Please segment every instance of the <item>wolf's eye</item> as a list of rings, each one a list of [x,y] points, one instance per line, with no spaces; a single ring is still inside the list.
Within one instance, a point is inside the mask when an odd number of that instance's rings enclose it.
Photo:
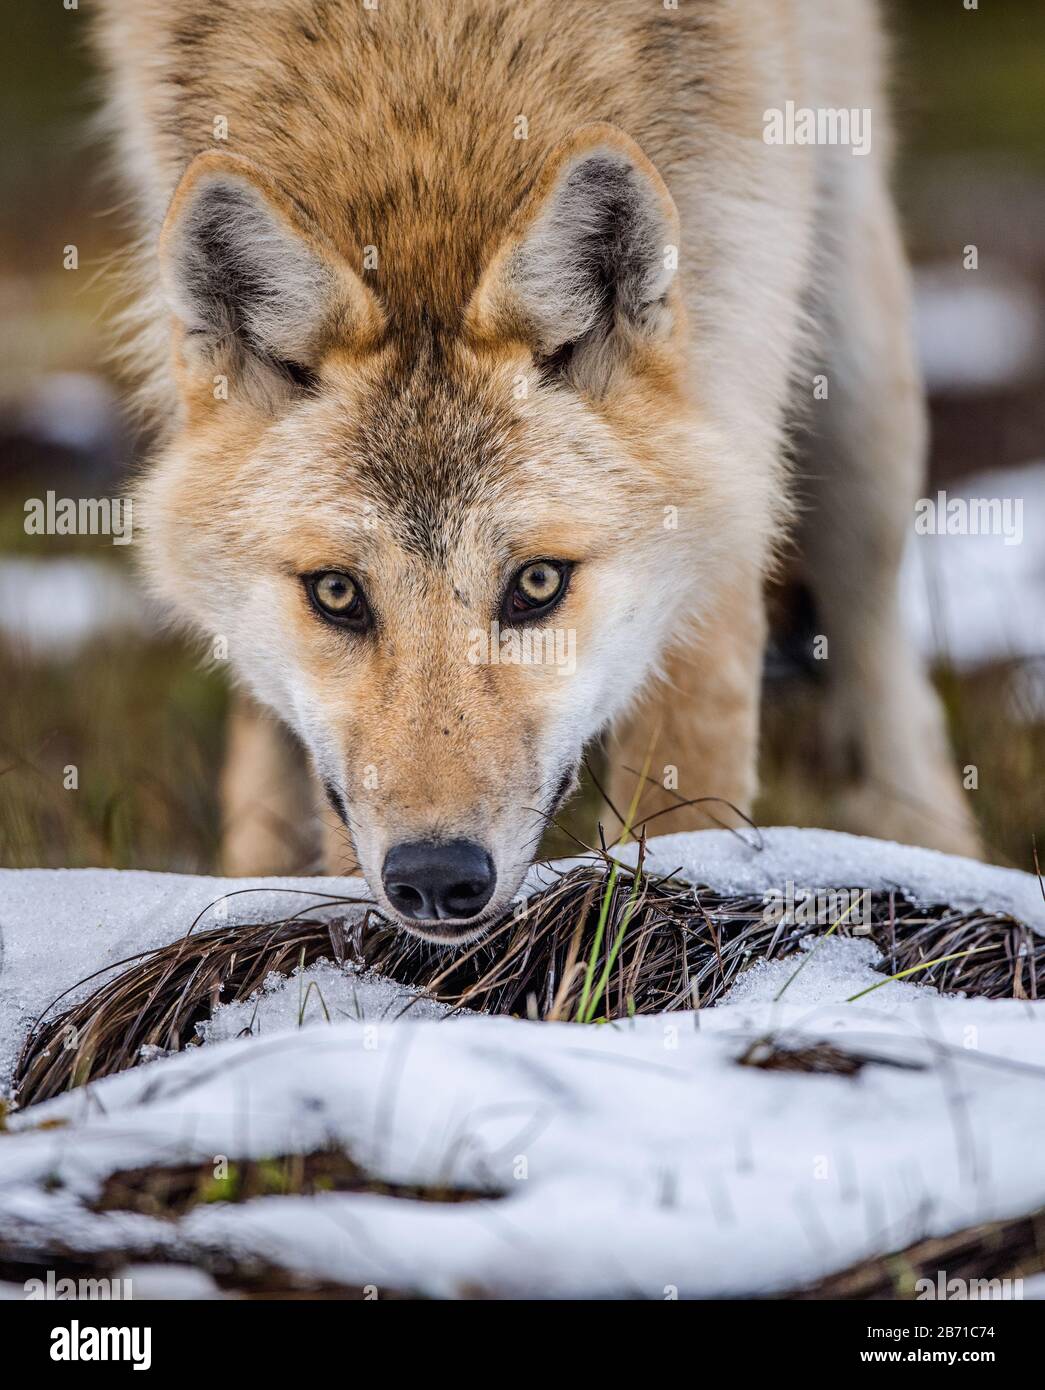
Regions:
[[[366,624],[368,614],[361,588],[349,574],[338,571],[327,571],[306,577],[306,585],[312,602],[326,618],[343,625],[360,628]]]
[[[542,559],[529,563],[518,572],[513,580],[505,607],[505,618],[509,621],[521,621],[542,615],[550,610],[559,600],[565,592],[571,567],[563,562]]]

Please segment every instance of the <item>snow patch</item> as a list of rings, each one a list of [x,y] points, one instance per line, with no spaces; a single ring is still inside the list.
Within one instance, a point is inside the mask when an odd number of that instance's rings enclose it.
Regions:
[[[1031,380],[1039,368],[1045,337],[1041,298],[1033,281],[1013,273],[993,274],[984,270],[970,271],[949,262],[920,268],[915,275],[914,296],[916,341],[926,384],[933,390],[960,392],[1003,388]]]
[[[320,961],[287,977],[274,972],[268,976],[262,988],[245,1000],[218,1006],[211,1019],[197,1026],[201,1039],[209,1044],[245,1035],[260,1036],[283,1029],[312,1026],[349,1019],[358,1021],[393,1020],[399,1018],[443,1018],[452,1012],[450,1007],[373,972],[360,971],[349,965],[343,968],[327,961]]]
[[[1045,654],[1045,560],[1040,539],[1045,532],[1045,462],[978,475],[946,489],[947,499],[1005,499],[1022,504],[1022,541],[1009,545],[1001,535],[912,534],[901,575],[902,603],[907,627],[920,650],[930,660],[945,661],[961,669],[1007,660],[1041,661]]]
[[[78,557],[39,559],[0,558],[0,635],[12,646],[35,658],[70,658],[90,640],[112,636],[143,635],[156,629],[148,620],[148,610],[142,596],[125,571],[117,565]]]
[[[757,959],[733,984],[724,998],[725,1004],[756,1004],[771,1003],[784,994],[789,1005],[843,1003],[864,991],[875,990],[874,1008],[886,1011],[924,999],[924,987],[896,979],[883,984],[883,974],[874,968],[883,955],[872,941],[866,939],[812,936],[801,942],[802,955],[773,960]]]
[[[255,1000],[219,1010],[204,1030],[208,1042],[12,1115],[0,1149],[0,1231],[28,1247],[60,1239],[71,1251],[117,1250],[131,1266],[162,1251],[179,1264],[204,1267],[212,1250],[233,1250],[318,1280],[443,1296],[742,1296],[796,1288],[861,1259],[976,1223],[1026,1214],[1045,1203],[1044,1015],[1040,1004],[945,997],[911,981],[890,983],[853,1003],[850,996],[881,980],[867,939],[828,939],[798,957],[749,970],[719,1007],[600,1026],[537,1023],[477,1015],[453,1017],[393,984],[322,962],[292,978],[268,981]],[[273,920],[332,894],[361,894],[354,880],[238,881],[104,871],[0,872],[0,1035],[8,1065],[33,1013],[91,969],[112,972],[120,958],[182,936],[194,916],[225,891],[228,921]],[[895,887],[923,901],[977,903],[1043,925],[1038,882],[1017,872],[830,832],[766,830],[761,851],[720,830],[652,840],[649,862],[725,892],[779,891],[784,884]],[[123,1168],[307,1153],[338,1144],[382,1185],[407,1184],[499,1194],[464,1203],[419,1202],[377,1193],[335,1193],[200,1205],[178,1223],[89,1207],[107,1175]],[[767,1039],[787,1047],[823,1042],[871,1060],[852,1078],[766,1070],[737,1062],[754,1041]],[[214,1295],[208,1280],[173,1279],[188,1297]]]

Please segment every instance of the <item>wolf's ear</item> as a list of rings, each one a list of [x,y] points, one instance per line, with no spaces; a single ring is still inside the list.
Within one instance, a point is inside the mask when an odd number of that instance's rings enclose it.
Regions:
[[[260,169],[242,157],[221,153],[198,155],[181,180],[164,223],[160,241],[161,274],[171,308],[184,325],[187,346],[196,360],[248,375],[253,381],[267,386],[307,382],[327,345],[336,341],[362,347],[381,331],[383,316],[377,300],[346,263],[308,223],[305,214]]]
[[[596,124],[581,127],[557,147],[546,160],[534,188],[517,213],[511,231],[481,279],[468,310],[467,327],[478,339],[513,338],[527,343],[538,357],[559,365],[586,388],[599,390],[631,344],[667,336],[674,318],[668,295],[678,256],[679,222],[676,207],[660,175],[633,140],[612,125]]]

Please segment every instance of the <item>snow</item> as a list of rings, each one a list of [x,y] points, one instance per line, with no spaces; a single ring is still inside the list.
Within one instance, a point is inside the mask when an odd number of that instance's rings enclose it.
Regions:
[[[243,1001],[219,1006],[210,1020],[199,1026],[200,1036],[208,1043],[224,1041],[249,1031],[256,1036],[293,1027],[306,1027],[350,1017],[358,1021],[400,1017],[421,1018],[444,1018],[451,1012],[451,1008],[372,972],[362,972],[349,967],[343,969],[326,960],[302,970],[295,970],[289,979],[273,972],[266,980],[262,989]]]
[[[228,1247],[347,1285],[455,1296],[469,1288],[499,1295],[663,1294],[672,1285],[684,1296],[766,1292],[810,1281],[861,1257],[978,1221],[1029,1211],[1045,1198],[1045,1107],[1030,1107],[1028,1089],[1045,1080],[1045,1030],[1030,1005],[927,1000],[887,1015],[858,1006],[730,1005],[693,1017],[641,1019],[627,1026],[584,1029],[489,1018],[367,1026],[350,1023],[224,1043],[122,1075],[13,1119],[18,1135],[0,1150],[0,1222],[24,1243],[57,1228],[73,1249],[108,1243],[126,1250],[160,1245],[190,1263],[208,1249]],[[309,1150],[341,1143],[384,1182],[449,1184],[504,1193],[503,1199],[450,1205],[347,1193],[199,1207],[176,1228],[142,1217],[91,1214],[84,1205],[112,1167]],[[750,1040],[771,1030],[791,1040],[821,1038],[924,1064],[923,1071],[870,1064],[857,1079],[785,1074],[740,1067],[734,1061]],[[61,1117],[73,1122],[67,1129],[27,1130],[24,1126]],[[1033,1080],[1004,1061],[1012,1055],[1039,1068]]]
[[[871,940],[835,937],[828,939],[811,936],[802,942],[805,959],[792,957],[769,961],[757,960],[737,979],[728,992],[725,1002],[732,1005],[770,1003],[785,991],[788,1005],[802,1004],[814,1006],[829,1002],[843,1002],[866,990],[875,989],[874,1008],[886,1011],[923,1000],[925,992],[921,986],[902,980],[883,983],[883,974],[873,968],[882,954]]]
[[[922,267],[915,275],[915,331],[922,371],[930,389],[958,393],[1009,387],[1033,380],[1040,366],[1045,336],[1041,299],[1034,282],[1012,272],[992,273],[977,269],[975,273],[949,262]]]
[[[112,453],[120,433],[120,405],[112,386],[99,374],[77,372],[54,372],[33,377],[19,409],[18,428],[33,440],[43,444],[84,451],[87,455]]]
[[[180,938],[202,912],[199,930],[225,922],[269,921],[337,896],[369,896],[359,879],[229,879],[140,871],[0,869],[0,1096],[30,1023],[56,997],[70,990],[63,1008],[90,993],[122,962]],[[77,983],[97,974],[80,988]]]
[[[20,558],[8,556],[0,559],[0,634],[8,643],[36,658],[67,658],[75,655],[90,640],[110,636],[144,635],[150,631],[149,611],[138,589],[121,567],[111,563],[74,556],[58,558]]]
[[[202,1300],[219,1299],[225,1296],[212,1277],[205,1271],[189,1265],[128,1265],[114,1276],[126,1281],[131,1297],[136,1300]]]
[[[343,975],[328,962],[264,987],[256,1001],[217,1010],[204,1046],[158,1060],[9,1117],[10,1135],[0,1138],[0,1231],[26,1245],[60,1237],[73,1251],[120,1250],[150,1297],[148,1264],[160,1249],[181,1266],[206,1265],[209,1252],[232,1249],[299,1274],[352,1286],[450,1296],[740,1296],[794,1288],[862,1258],[981,1221],[1025,1214],[1045,1202],[1045,1025],[1041,1004],[946,997],[911,981],[893,982],[852,1003],[851,996],[881,980],[867,939],[830,939],[789,960],[753,968],[718,1007],[599,1026],[536,1023],[471,1014],[442,1018],[432,1002],[406,1007],[409,992],[369,975]],[[88,970],[183,933],[195,914],[238,881],[99,871],[0,872],[0,1018],[9,1058],[31,1012]],[[826,832],[775,829],[759,853],[721,831],[651,841],[653,861],[725,891],[758,893],[785,883],[903,887],[921,899],[978,901],[1044,923],[1037,881],[1012,871]],[[462,1203],[418,1202],[391,1195],[334,1193],[199,1206],[179,1222],[90,1209],[89,1202],[111,1171],[152,1164],[305,1153],[340,1144],[381,1183],[463,1188],[485,1196]],[[873,1059],[854,1077],[770,1071],[737,1064],[750,1042],[766,1037],[786,1046],[822,1041]],[[321,896],[315,881],[265,881],[226,903],[237,921],[277,916],[304,905],[292,889]],[[207,1279],[174,1274],[188,1297],[214,1296]],[[345,880],[320,884],[333,894],[359,891]]]
[[[340,898],[370,898],[364,882],[357,878],[238,879],[140,871],[0,869],[0,1095],[32,1020],[59,995],[69,991],[64,1007],[89,994],[123,961],[182,937],[200,913],[199,930],[225,922],[274,921],[300,909],[328,907],[343,914]],[[1045,903],[1037,881],[1029,875],[935,852],[830,831],[773,828],[739,835],[717,830],[653,838],[649,843],[649,867],[662,873],[678,869],[683,877],[724,893],[781,891],[788,881],[800,887],[899,889],[921,902],[949,902],[959,907],[988,903],[1045,932]],[[391,997],[368,997],[376,1014],[395,1008]],[[537,866],[530,874],[528,890],[547,882],[549,873]],[[622,860],[634,862],[634,845],[620,850]],[[413,997],[405,990],[395,997],[404,1005]],[[245,1021],[237,1014],[238,1025],[220,1036],[232,1036]],[[352,1008],[339,994],[337,1007]]]
[[[1017,659],[1041,663],[1045,658],[1045,556],[1040,539],[1045,532],[1045,461],[975,476],[945,489],[948,501],[975,499],[1009,500],[1011,529],[1022,536],[1019,543],[1007,544],[1003,534],[912,534],[901,577],[901,591],[906,624],[920,651],[931,660],[945,660],[961,669]],[[1016,525],[1016,502],[1023,508],[1019,529]],[[1040,686],[1045,686],[1045,675],[1039,670]]]
[[[782,890],[788,882],[803,888],[898,889],[919,902],[949,903],[957,907],[989,905],[996,911],[1007,912],[1039,930],[1045,931],[1045,898],[1036,879],[1028,874],[922,848],[899,845],[835,831],[778,827],[759,832],[716,830],[660,836],[650,841],[647,862],[651,871],[667,873],[677,869],[683,878],[723,893],[764,893]],[[636,849],[633,844],[618,851],[621,860],[634,864]]]

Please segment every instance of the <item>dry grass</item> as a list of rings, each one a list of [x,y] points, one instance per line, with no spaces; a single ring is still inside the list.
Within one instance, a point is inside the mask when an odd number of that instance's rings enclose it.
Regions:
[[[834,1274],[790,1296],[803,1299],[912,1299],[919,1293],[918,1280],[927,1279],[936,1287],[941,1272],[946,1281],[961,1279],[968,1287],[975,1281],[1026,1278],[1045,1270],[1045,1211],[1040,1210],[1029,1216],[974,1226],[945,1237],[925,1239],[903,1249],[870,1259]],[[981,1298],[1002,1296],[997,1290],[978,1293]]]
[[[809,934],[867,932],[884,954],[883,977],[907,970],[942,988],[997,997],[1037,997],[1045,968],[1045,941],[1008,916],[913,903],[896,892],[867,893],[859,929],[840,919],[819,926],[767,919],[762,898],[729,896],[644,872],[641,842],[636,869],[608,873],[606,854],[560,875],[517,916],[504,922],[483,942],[454,954],[402,937],[363,903],[335,898],[279,921],[207,928],[196,923],[182,940],[138,958],[71,1010],[43,1021],[28,1040],[18,1067],[19,1102],[29,1104],[93,1078],[134,1065],[145,1043],[173,1050],[193,1044],[196,1028],[218,1002],[248,999],[271,971],[284,974],[323,958],[381,973],[459,1007],[569,1020],[584,1013],[587,998],[605,1019],[715,1002],[752,960],[791,956]],[[220,1178],[211,1164],[156,1165],[111,1174],[95,1201],[95,1209],[177,1221],[201,1204],[331,1192],[373,1193],[415,1201],[452,1202],[493,1199],[500,1194],[380,1184],[340,1150],[232,1163]],[[983,1297],[998,1296],[989,1281],[1028,1275],[1045,1268],[1045,1216],[986,1224],[863,1262],[811,1286],[778,1295],[803,1299],[913,1298],[920,1278],[963,1279]],[[180,1257],[209,1270],[225,1290],[250,1298],[354,1298],[360,1291],[321,1280],[306,1280],[271,1263],[191,1242]],[[760,1037],[736,1061],[750,1067],[852,1077],[868,1064],[914,1065],[820,1043],[796,1045]],[[164,1263],[172,1257],[163,1247],[124,1253],[114,1248],[89,1257],[54,1244],[35,1250],[18,1249],[0,1237],[0,1271],[17,1280],[74,1260],[78,1272],[94,1276],[115,1271],[126,1261]],[[381,1291],[381,1298],[414,1296],[404,1289]]]
[[[340,1149],[327,1149],[307,1154],[294,1154],[229,1163],[226,1172],[216,1177],[214,1163],[154,1166],[111,1173],[90,1208],[96,1212],[126,1211],[166,1220],[177,1220],[198,1206],[214,1203],[242,1203],[263,1196],[308,1196],[323,1193],[366,1193],[408,1200],[447,1203],[497,1199],[502,1194],[433,1186],[392,1184],[376,1180],[358,1165],[352,1157]]]
[[[840,1048],[824,1041],[796,1046],[783,1043],[778,1038],[762,1037],[753,1041],[737,1060],[739,1064],[770,1071],[783,1071],[813,1074],[855,1076],[869,1063],[898,1067],[905,1070],[922,1070],[922,1064],[899,1060]]]
[[[285,975],[323,959],[378,973],[457,1008],[549,1020],[601,1021],[714,1004],[752,960],[789,956],[812,931],[868,935],[883,953],[883,978],[907,971],[941,990],[993,997],[1038,998],[1045,980],[1045,939],[1005,914],[913,903],[895,891],[867,893],[856,929],[846,922],[796,923],[769,913],[760,895],[722,895],[677,879],[646,874],[640,844],[637,869],[608,873],[605,852],[564,873],[476,944],[452,952],[406,937],[359,900],[331,897],[283,920],[206,928],[196,923],[182,940],[122,963],[128,967],[62,1013],[57,999],[28,1037],[13,1079],[23,1107],[136,1064],[146,1046],[175,1052],[197,1041],[197,1027],[218,1005],[250,999],[271,972]]]
[[[1026,1279],[1045,1270],[1045,1210],[1027,1216],[977,1225],[944,1237],[925,1239],[834,1273],[810,1286],[777,1294],[776,1298],[806,1300],[910,1300],[920,1295],[919,1280],[927,1279],[937,1289],[939,1278],[964,1281],[965,1295],[985,1299],[1005,1296],[1001,1286],[991,1281]],[[248,1196],[292,1189],[279,1186],[295,1179],[277,1163],[244,1166],[244,1180],[236,1179],[220,1192],[208,1187],[201,1170],[154,1168],[113,1175],[99,1200],[99,1209],[137,1212],[158,1217],[179,1216],[203,1200],[246,1200]],[[192,1262],[210,1271],[220,1286],[236,1295],[257,1298],[306,1298],[357,1299],[364,1295],[360,1289],[305,1277],[252,1255],[202,1246],[191,1249]],[[111,1277],[128,1263],[161,1265],[172,1258],[161,1246],[149,1252],[112,1247],[90,1255],[64,1248],[59,1240],[39,1249],[20,1247],[0,1236],[0,1278],[16,1283],[54,1271],[56,1277]],[[336,1172],[327,1188],[323,1166],[299,1169],[302,1191],[362,1190],[351,1185],[358,1173],[352,1168],[346,1177],[335,1161]],[[408,1290],[380,1289],[381,1300],[416,1297]],[[427,1200],[468,1200],[477,1194],[422,1195]],[[391,1194],[415,1197],[413,1191]],[[349,1187],[334,1185],[345,1179]]]

